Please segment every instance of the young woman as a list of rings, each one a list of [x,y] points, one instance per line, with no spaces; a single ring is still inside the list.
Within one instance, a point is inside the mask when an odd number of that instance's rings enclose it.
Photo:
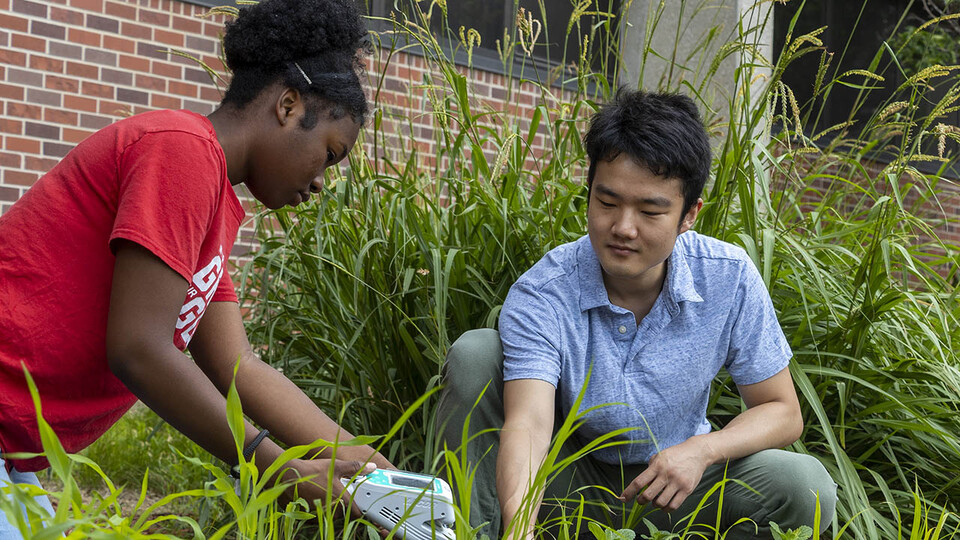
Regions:
[[[227,25],[223,48],[233,79],[220,107],[207,117],[184,111],[156,111],[124,119],[90,136],[47,173],[0,220],[0,450],[5,453],[42,451],[34,409],[23,372],[25,366],[37,383],[45,416],[69,452],[77,452],[97,439],[138,399],[215,456],[231,464],[238,458],[226,418],[225,397],[239,358],[236,383],[246,415],[270,433],[265,439],[251,423],[246,424],[245,446],[257,441],[255,462],[262,469],[282,452],[271,436],[290,445],[351,438],[291,382],[256,356],[248,342],[226,263],[244,213],[232,186],[243,183],[268,209],[300,204],[322,188],[324,170],[343,160],[356,141],[368,107],[361,87],[363,22],[351,0],[263,0]],[[367,446],[341,448],[337,463],[326,457],[291,462],[292,474],[326,476],[331,466],[339,476],[350,476],[368,462],[390,468],[386,459]],[[42,458],[1,461],[3,474],[17,482],[36,481],[31,473],[49,465]],[[311,484],[298,488],[307,499],[322,497],[326,486]]]

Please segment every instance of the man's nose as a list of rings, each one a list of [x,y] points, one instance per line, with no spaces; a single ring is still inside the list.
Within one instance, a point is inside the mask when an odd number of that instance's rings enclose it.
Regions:
[[[613,233],[618,236],[631,239],[636,237],[638,234],[638,228],[636,216],[633,216],[631,212],[623,212],[616,220],[613,227]]]

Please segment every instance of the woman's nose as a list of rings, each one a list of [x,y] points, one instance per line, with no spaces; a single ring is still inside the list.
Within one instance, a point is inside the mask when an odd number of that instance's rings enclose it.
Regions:
[[[311,193],[318,193],[322,190],[324,183],[324,176],[321,174],[313,179],[311,183],[309,188]]]

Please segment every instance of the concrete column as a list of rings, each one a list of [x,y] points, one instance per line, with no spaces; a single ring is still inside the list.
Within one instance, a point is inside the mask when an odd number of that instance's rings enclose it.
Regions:
[[[741,86],[750,82],[753,97],[765,83],[771,71],[758,65],[772,61],[773,22],[772,11],[773,2],[753,0],[634,0],[626,16],[627,27],[623,33],[623,55],[625,63],[620,82],[631,87],[639,86],[649,90],[674,90],[690,95],[696,91],[712,111],[703,110],[708,120],[728,119],[730,99],[740,99]],[[762,59],[749,52],[734,52],[727,54],[724,45],[739,40],[750,45]],[[738,77],[736,71],[739,66],[749,71]],[[725,57],[717,66],[713,66],[719,55]],[[757,67],[744,67],[755,63]]]

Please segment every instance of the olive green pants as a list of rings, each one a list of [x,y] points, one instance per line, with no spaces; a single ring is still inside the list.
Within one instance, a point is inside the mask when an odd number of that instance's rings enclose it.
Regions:
[[[649,506],[640,507],[634,503],[626,504],[615,498],[647,465],[610,465],[585,456],[560,472],[547,487],[538,520],[545,524],[577,507],[581,494],[585,499],[584,516],[616,528],[634,528],[638,533],[649,534],[641,519],[646,519],[663,531],[679,531],[688,526],[711,537],[719,519],[719,532],[729,531],[726,538],[771,538],[769,522],[774,521],[784,530],[804,525],[813,526],[818,499],[821,513],[821,532],[828,528],[834,517],[837,486],[819,461],[813,457],[780,450],[766,450],[743,458],[707,468],[698,487],[675,512],[669,514]],[[471,493],[470,523],[492,538],[500,538],[500,507],[496,495],[496,463],[499,441],[499,429],[503,426],[502,373],[503,355],[498,333],[489,329],[468,331],[457,340],[448,352],[437,418],[441,443],[449,449],[462,451],[469,465],[477,468]],[[724,483],[721,507],[718,490],[711,495],[693,519],[686,519],[712,488],[726,477],[745,483],[751,490],[730,479]],[[564,443],[560,459],[577,451],[577,442],[572,438]],[[469,442],[463,445],[463,429],[466,424]],[[584,524],[580,533],[589,536]]]

